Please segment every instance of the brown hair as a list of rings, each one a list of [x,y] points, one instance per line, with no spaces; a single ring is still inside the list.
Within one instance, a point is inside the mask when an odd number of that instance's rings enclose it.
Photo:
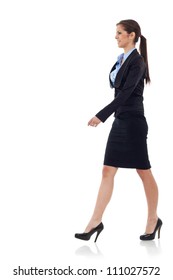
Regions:
[[[147,41],[145,37],[141,34],[141,29],[138,23],[134,20],[129,19],[127,20],[122,20],[118,23],[115,25],[121,25],[123,26],[125,31],[130,34],[132,32],[136,33],[135,34],[135,38],[134,42],[137,43],[140,36],[140,41],[139,50],[142,57],[143,57],[146,64],[146,75],[145,79],[146,83],[148,83],[150,82],[149,69],[148,61],[147,48]]]

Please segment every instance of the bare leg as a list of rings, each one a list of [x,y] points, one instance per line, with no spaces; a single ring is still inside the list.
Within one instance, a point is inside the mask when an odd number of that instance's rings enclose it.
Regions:
[[[102,179],[98,194],[94,211],[90,221],[88,225],[85,230],[85,232],[89,232],[92,228],[94,228],[101,222],[104,211],[111,198],[113,190],[114,182],[114,177],[118,169],[118,168],[113,167],[109,166],[103,166],[102,177]]]
[[[150,169],[144,170],[137,169],[137,173],[138,173],[143,183],[147,201],[148,207],[148,216],[146,228],[146,233],[151,233],[154,231],[157,221],[158,217],[157,214],[158,196],[158,189],[157,184],[154,178]]]

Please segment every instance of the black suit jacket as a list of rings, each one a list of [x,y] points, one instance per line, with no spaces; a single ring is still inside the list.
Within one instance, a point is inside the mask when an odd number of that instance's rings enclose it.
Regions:
[[[111,87],[115,88],[115,97],[113,101],[95,115],[103,122],[114,112],[117,117],[120,113],[125,112],[132,111],[138,114],[144,114],[143,101],[144,80],[146,73],[146,66],[142,56],[138,53],[136,48],[128,57],[122,65],[117,74],[114,84],[110,81]],[[110,72],[110,73],[116,68],[116,62]]]

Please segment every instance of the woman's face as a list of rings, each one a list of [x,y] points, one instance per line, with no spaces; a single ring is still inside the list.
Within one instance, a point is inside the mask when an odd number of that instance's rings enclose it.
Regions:
[[[117,25],[116,32],[115,40],[116,38],[118,45],[118,47],[123,48],[127,48],[131,45],[134,45],[134,34],[135,36],[134,32],[130,33],[130,34],[125,31],[123,26],[121,25]]]

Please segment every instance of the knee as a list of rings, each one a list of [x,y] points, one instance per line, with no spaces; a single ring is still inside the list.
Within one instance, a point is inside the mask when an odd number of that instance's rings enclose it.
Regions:
[[[117,168],[109,166],[103,166],[102,173],[102,177],[106,178],[108,177],[111,178],[109,177],[114,177],[117,170]]]
[[[147,176],[149,176],[147,175],[151,172],[150,169],[145,170],[141,169],[136,169],[137,172],[141,179],[143,179]]]

